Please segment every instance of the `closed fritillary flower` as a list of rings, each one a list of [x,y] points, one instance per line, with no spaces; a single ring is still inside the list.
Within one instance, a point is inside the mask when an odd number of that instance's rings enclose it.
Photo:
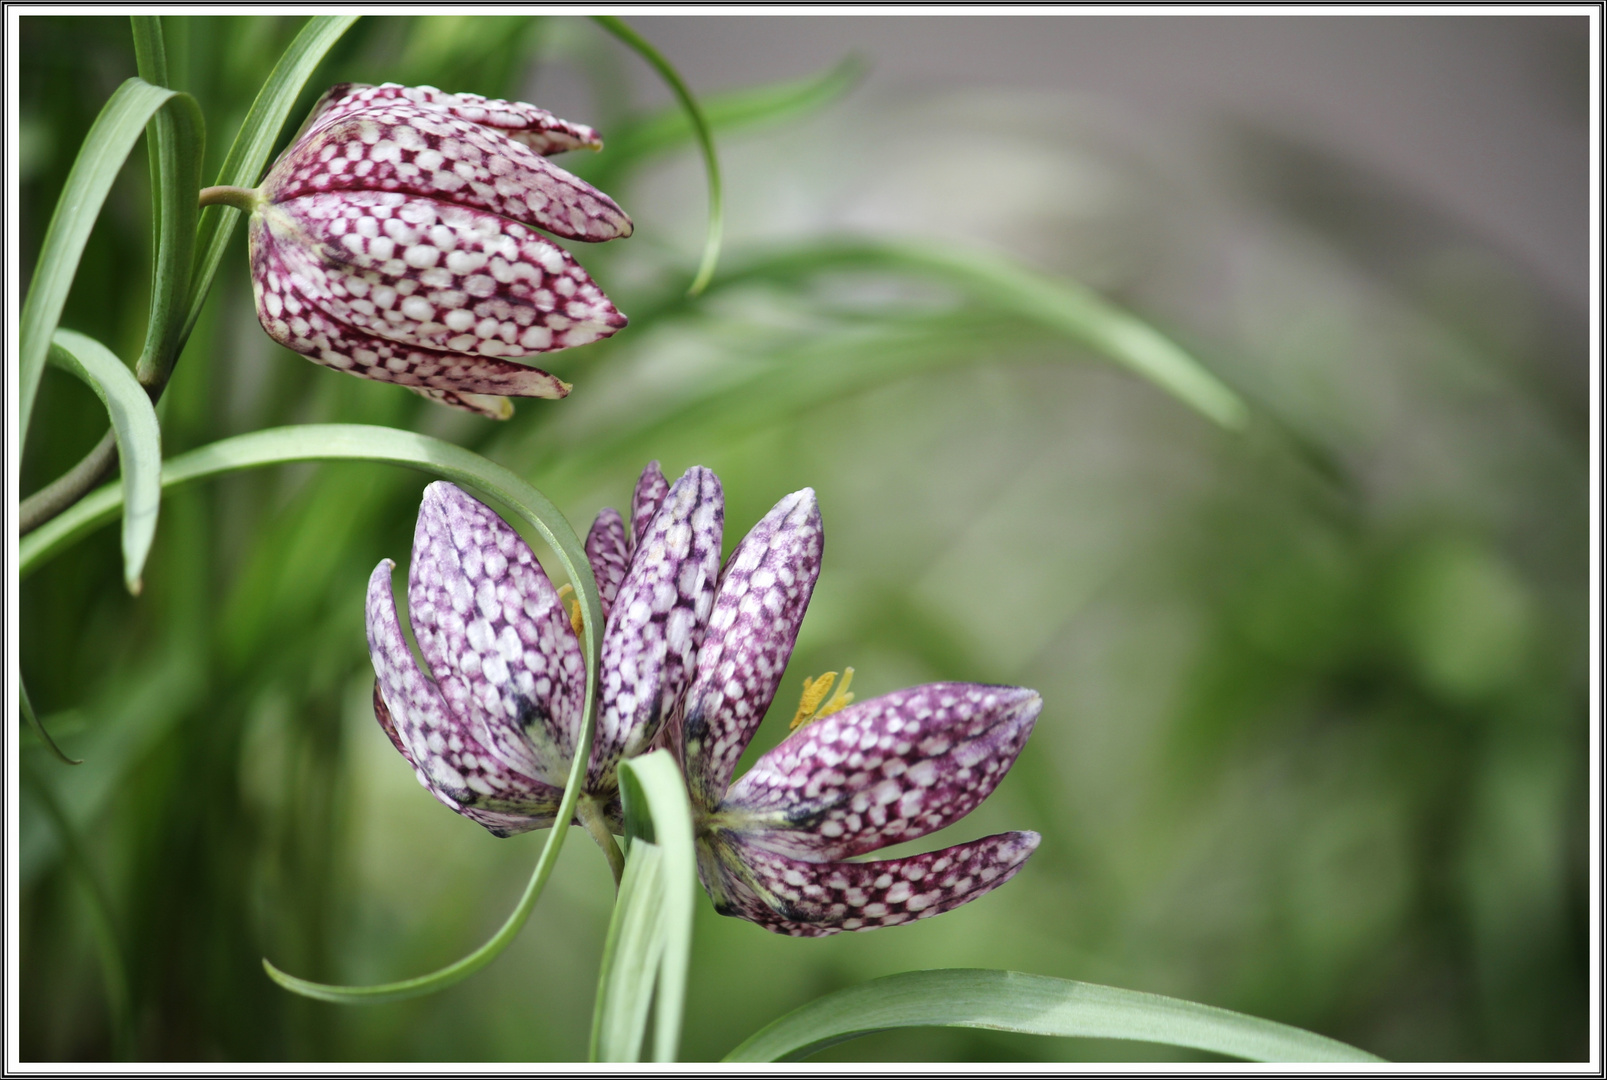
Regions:
[[[257,190],[207,189],[202,202],[235,205],[250,212],[250,257],[258,317],[273,340],[327,367],[409,388],[438,402],[499,419],[512,415],[508,397],[564,397],[568,383],[515,359],[581,345],[612,335],[627,321],[571,255],[536,230],[571,240],[595,242],[631,235],[631,221],[611,198],[546,160],[551,153],[602,146],[597,132],[530,105],[420,87],[345,84],[329,90]]]

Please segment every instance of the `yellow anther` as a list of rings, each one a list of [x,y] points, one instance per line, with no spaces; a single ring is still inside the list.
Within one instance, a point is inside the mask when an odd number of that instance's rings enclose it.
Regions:
[[[582,608],[574,589],[572,585],[566,583],[557,590],[557,595],[561,602],[566,602],[569,610],[571,628],[578,639],[582,637],[584,628],[584,618]]]
[[[844,669],[842,683],[828,702],[826,699],[837,679],[838,672],[827,672],[815,678],[805,678],[803,690],[797,711],[789,726],[792,731],[813,721],[841,710],[853,701],[854,695],[847,692],[853,673],[852,667]]]
[[[847,692],[852,680],[854,671],[853,667],[846,667],[843,672],[842,681],[831,698],[816,714],[817,719],[836,713],[850,704],[854,699],[854,694]]]

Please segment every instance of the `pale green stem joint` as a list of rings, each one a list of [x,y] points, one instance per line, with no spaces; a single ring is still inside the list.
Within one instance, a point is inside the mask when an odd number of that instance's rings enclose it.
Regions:
[[[625,862],[624,856],[607,824],[600,803],[591,795],[583,795],[577,802],[576,813],[582,824],[607,857],[617,890],[623,877]]]
[[[199,204],[202,208],[217,205],[232,207],[253,214],[265,201],[260,189],[250,189],[227,185],[219,185],[202,189],[199,194]]]

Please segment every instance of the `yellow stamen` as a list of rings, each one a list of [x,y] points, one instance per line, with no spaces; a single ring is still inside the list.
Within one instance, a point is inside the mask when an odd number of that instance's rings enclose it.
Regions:
[[[853,675],[853,668],[844,668],[842,682],[828,702],[827,697],[837,680],[838,672],[827,672],[815,678],[805,678],[803,690],[797,711],[790,725],[791,731],[840,710],[854,701],[854,695],[847,692]]]
[[[799,705],[794,717],[790,724],[790,729],[794,730],[815,718],[817,709],[831,689],[837,677],[837,672],[828,672],[815,678],[806,677]]]
[[[584,624],[583,611],[572,585],[566,583],[557,590],[557,595],[561,602],[566,602],[569,610],[571,628],[578,640],[583,636]]]
[[[854,672],[853,667],[846,667],[843,672],[842,681],[829,701],[816,713],[816,719],[831,715],[851,704],[854,699],[854,695],[848,691]]]

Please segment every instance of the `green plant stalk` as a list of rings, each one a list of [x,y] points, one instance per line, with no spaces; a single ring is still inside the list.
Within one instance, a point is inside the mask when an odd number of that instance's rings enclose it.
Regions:
[[[625,858],[608,827],[602,809],[593,796],[582,796],[577,805],[577,815],[581,823],[605,855],[618,893],[625,868]]]
[[[704,159],[709,195],[708,222],[703,254],[698,271],[687,293],[688,297],[699,295],[713,278],[722,242],[723,230],[723,186],[711,128],[698,102],[675,69],[656,48],[622,20],[614,16],[592,16],[595,22],[636,52],[656,70],[677,97],[695,131]]]

